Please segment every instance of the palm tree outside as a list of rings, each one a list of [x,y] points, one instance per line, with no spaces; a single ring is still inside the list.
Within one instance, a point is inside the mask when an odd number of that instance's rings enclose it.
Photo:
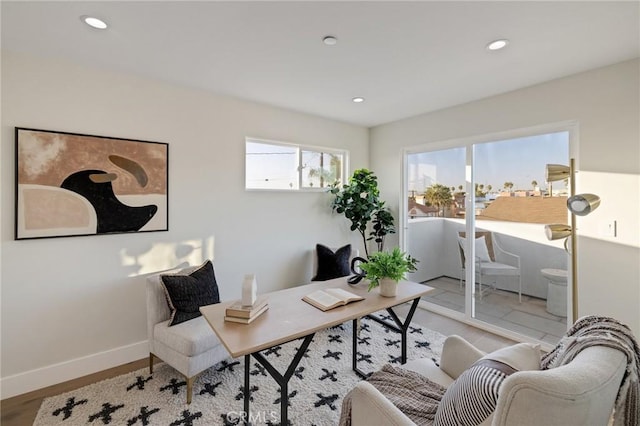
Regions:
[[[450,188],[446,186],[439,184],[434,184],[426,189],[424,196],[429,204],[437,207],[442,210],[438,213],[440,217],[444,217],[444,211],[446,207],[452,203],[452,194]]]

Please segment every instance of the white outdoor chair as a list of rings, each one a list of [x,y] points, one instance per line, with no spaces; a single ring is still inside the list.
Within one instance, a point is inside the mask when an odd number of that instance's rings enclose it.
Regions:
[[[475,267],[478,278],[478,282],[480,298],[482,301],[484,278],[487,277],[510,276],[518,278],[518,288],[519,302],[521,302],[522,289],[521,268],[520,256],[508,252],[501,248],[497,240],[490,231],[477,231],[475,235]],[[465,232],[459,232],[458,242],[461,262],[461,270],[460,286],[462,289],[462,285],[465,275],[466,270],[465,242],[466,244]]]

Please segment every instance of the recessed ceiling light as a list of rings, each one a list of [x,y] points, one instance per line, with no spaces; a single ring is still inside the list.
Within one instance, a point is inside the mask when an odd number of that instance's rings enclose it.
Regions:
[[[352,100],[354,103],[360,103],[364,102],[365,99],[362,97],[356,97],[352,98]]]
[[[488,50],[493,51],[499,50],[507,46],[509,42],[507,39],[499,39],[493,41],[489,43],[486,47]]]
[[[323,39],[323,43],[326,45],[332,46],[337,44],[337,38],[333,36],[325,36]]]
[[[103,20],[90,16],[84,15],[80,17],[82,21],[93,28],[100,29],[106,29],[108,26],[106,22],[102,21]]]

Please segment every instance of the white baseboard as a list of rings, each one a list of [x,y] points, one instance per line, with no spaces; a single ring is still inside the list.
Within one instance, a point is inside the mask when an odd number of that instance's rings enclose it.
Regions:
[[[148,341],[137,342],[137,343],[82,357],[6,377],[0,378],[0,399],[4,399],[19,395],[53,385],[111,368],[147,357],[149,353]]]

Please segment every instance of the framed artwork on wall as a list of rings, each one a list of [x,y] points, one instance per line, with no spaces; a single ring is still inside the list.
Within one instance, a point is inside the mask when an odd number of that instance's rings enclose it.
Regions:
[[[168,143],[163,143],[16,127],[15,132],[16,153],[15,240],[28,239],[161,231],[168,231]]]

